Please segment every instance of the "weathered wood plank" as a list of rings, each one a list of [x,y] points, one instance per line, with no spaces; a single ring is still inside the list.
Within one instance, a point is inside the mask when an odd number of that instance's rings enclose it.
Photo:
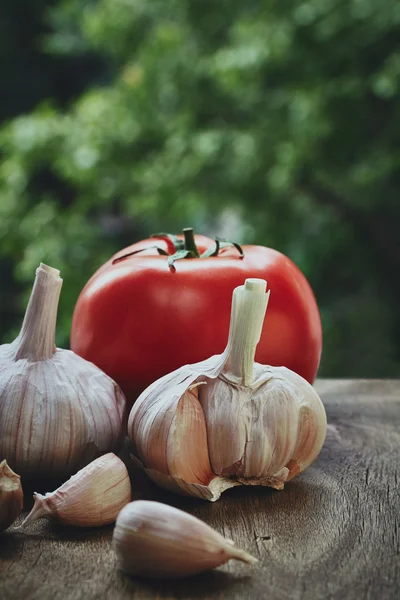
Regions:
[[[147,582],[131,579],[117,570],[111,544],[112,526],[94,531],[65,529],[42,522],[36,523],[24,532],[9,532],[0,537],[0,599],[5,600],[88,600],[99,598],[122,600],[222,598],[239,599],[324,599],[328,598],[382,600],[400,598],[400,381],[319,381],[317,386],[326,406],[329,425],[326,443],[316,463],[281,492],[259,488],[237,488],[230,490],[215,504],[175,496],[160,491],[137,472],[133,472],[133,484],[138,496],[162,500],[183,508],[201,518],[259,558],[259,565],[251,569],[234,562],[214,572],[179,582]]]

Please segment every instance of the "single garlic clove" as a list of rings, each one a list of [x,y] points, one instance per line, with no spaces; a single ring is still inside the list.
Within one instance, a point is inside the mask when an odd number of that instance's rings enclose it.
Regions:
[[[234,546],[232,540],[227,539],[199,519],[180,510],[158,502],[137,500],[124,507],[118,516],[113,535],[113,545],[121,569],[128,574],[161,578],[177,578],[191,575],[223,565],[231,559],[236,559],[248,564],[254,563],[258,560],[246,552]]]
[[[208,457],[207,436],[206,425],[202,408],[198,400],[198,390],[199,384],[190,386],[181,396],[173,395],[164,399],[165,410],[159,412],[150,424],[146,419],[137,419],[138,435],[136,435],[137,444],[135,450],[139,456],[145,455],[147,459],[147,467],[153,471],[199,485],[207,485],[214,477]],[[151,439],[146,433],[150,425],[157,437]]]
[[[34,493],[34,507],[21,526],[22,526],[41,518],[46,518],[65,525],[81,527],[93,527],[105,525],[115,522],[119,512],[131,499],[131,488],[130,479],[125,464],[112,452],[98,458],[82,469],[55,491],[44,495]]]
[[[220,379],[208,380],[207,385],[200,390],[200,400],[207,426],[207,434],[209,457],[213,471],[217,475],[229,477],[236,475],[244,455],[244,451],[248,438],[248,421],[252,418],[249,414],[249,404],[251,393],[250,388],[238,388]],[[257,451],[261,455],[261,448],[257,447]]]
[[[325,440],[327,424],[327,419],[324,407],[318,395],[312,386],[297,374],[287,369],[282,367],[273,369],[277,377],[284,369],[284,376],[288,382],[292,383],[297,389],[300,396],[300,404],[298,420],[298,431],[296,447],[293,451],[291,458],[287,465],[289,472],[287,479],[289,481],[312,464],[317,457],[322,447]]]
[[[21,513],[23,506],[23,492],[19,476],[9,467],[6,460],[3,460],[0,464],[0,532],[3,531],[12,525]]]

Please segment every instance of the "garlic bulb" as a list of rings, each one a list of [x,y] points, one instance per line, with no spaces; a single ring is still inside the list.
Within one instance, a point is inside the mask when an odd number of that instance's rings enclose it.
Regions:
[[[0,532],[11,526],[21,513],[23,506],[23,493],[20,478],[8,465],[6,460],[3,460],[0,464]]]
[[[326,435],[326,414],[321,400],[311,385],[300,376],[284,367],[263,366],[254,362],[255,350],[260,337],[269,296],[265,280],[247,279],[244,285],[235,289],[233,295],[229,340],[224,353],[193,365],[187,365],[156,381],[143,392],[132,409],[128,423],[128,433],[136,455],[136,461],[157,484],[177,492],[216,500],[224,490],[235,485],[265,485],[278,489],[313,462],[320,451]]]
[[[24,479],[56,479],[61,481],[102,453],[116,449],[122,440],[125,419],[126,401],[118,386],[97,367],[68,350],[56,349],[54,341],[58,302],[62,284],[59,271],[41,263],[36,272],[36,277],[20,333],[11,344],[0,346],[0,453]]]
[[[130,479],[125,464],[114,453],[109,453],[96,459],[73,476],[65,483],[53,492],[42,495],[38,493],[34,493],[34,505],[31,511],[22,524],[21,527],[38,519],[45,518],[66,525],[82,527],[94,527],[114,523],[121,509],[131,500],[131,488]]]
[[[121,569],[128,574],[143,576],[170,578],[184,577],[223,565],[231,559],[236,559],[248,564],[256,563],[257,559],[241,549],[235,547],[233,541],[225,538],[209,526],[195,517],[175,508],[158,502],[137,500],[124,507],[118,516],[113,535],[113,545]]]

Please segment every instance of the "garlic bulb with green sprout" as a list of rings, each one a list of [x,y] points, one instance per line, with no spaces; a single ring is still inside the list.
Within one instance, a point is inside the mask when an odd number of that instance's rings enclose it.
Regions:
[[[141,395],[133,407],[128,420],[128,434],[133,445],[136,461],[157,484],[177,492],[216,501],[225,489],[237,485],[264,485],[278,489],[312,463],[320,452],[326,436],[326,416],[323,404],[313,387],[302,377],[284,367],[265,366],[254,362],[255,353],[260,337],[269,297],[264,279],[247,279],[244,285],[235,289],[233,295],[229,339],[224,353],[196,364],[184,366],[153,383]]]
[[[98,456],[119,447],[123,438],[126,408],[126,399],[116,383],[94,365],[68,350],[55,348],[55,332],[58,304],[62,283],[59,271],[41,263],[36,272],[36,277],[20,333],[13,343],[0,346],[0,457],[4,457],[13,469],[17,471],[23,480],[63,480]]]

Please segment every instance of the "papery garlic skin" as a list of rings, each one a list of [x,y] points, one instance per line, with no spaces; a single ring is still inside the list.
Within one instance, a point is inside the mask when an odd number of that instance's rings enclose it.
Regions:
[[[82,469],[56,490],[45,495],[34,493],[34,506],[31,512],[22,523],[21,527],[41,518],[45,518],[64,525],[79,527],[94,527],[106,525],[115,522],[120,510],[131,501],[131,485],[129,475],[126,467],[122,460],[111,452],[98,458]]]
[[[157,502],[139,500],[129,504],[122,510],[117,519],[113,535],[113,545],[121,569],[128,574],[158,578],[178,578],[196,574],[223,565],[231,559],[237,559],[249,565],[258,561],[246,552],[235,547],[233,540],[228,540],[209,526],[195,517],[173,507]]]
[[[62,284],[58,270],[41,264],[36,273],[36,278],[20,334],[11,344],[0,346],[0,456],[4,456],[12,467],[26,480],[52,479],[61,481],[104,452],[118,449],[122,441],[126,411],[126,400],[118,385],[94,365],[68,350],[56,349],[54,342],[58,302]]]
[[[0,350],[0,438],[0,455],[6,456],[9,463],[26,479],[64,479],[102,453],[120,448],[122,437],[125,399],[116,384],[91,363],[87,362],[68,350],[57,350],[51,360],[32,363],[24,359],[6,364]]]
[[[279,489],[288,481],[312,463],[320,452],[326,436],[326,414],[321,400],[311,385],[300,376],[286,368],[265,366],[254,363],[255,350],[260,337],[269,296],[265,281],[251,279],[234,290],[228,344],[223,354],[193,365],[187,365],[157,381],[144,391],[132,409],[128,423],[128,433],[133,445],[135,454],[151,478],[160,485],[177,492],[201,497],[210,500],[216,500],[224,490],[235,485],[266,485]]]
[[[0,532],[4,531],[14,523],[21,513],[23,506],[23,492],[19,475],[16,474],[8,465],[6,460],[3,460],[0,464]]]

